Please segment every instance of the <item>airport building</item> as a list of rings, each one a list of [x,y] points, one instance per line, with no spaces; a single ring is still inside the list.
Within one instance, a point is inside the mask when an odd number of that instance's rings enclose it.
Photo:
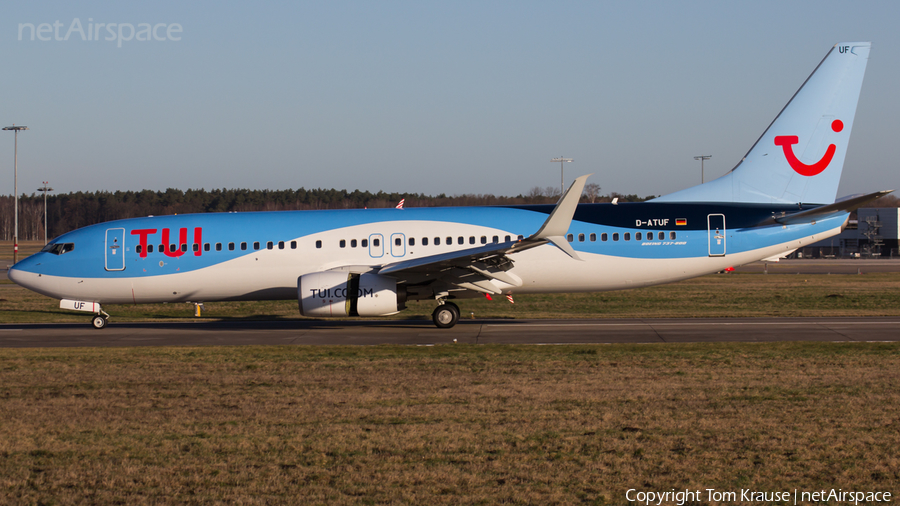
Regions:
[[[900,237],[900,208],[892,207],[888,208],[860,208],[857,212],[857,220],[851,220],[846,228],[841,234],[799,249],[789,257],[794,258],[895,258],[900,256],[898,249],[898,237]]]

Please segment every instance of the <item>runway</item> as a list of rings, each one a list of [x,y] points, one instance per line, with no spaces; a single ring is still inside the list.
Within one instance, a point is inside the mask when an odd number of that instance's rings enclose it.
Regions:
[[[900,342],[900,317],[870,317],[865,318],[795,318],[568,320],[463,320],[453,329],[437,329],[428,321],[314,321],[308,320],[175,323],[111,323],[106,329],[96,330],[86,324],[28,324],[0,325],[0,348],[31,347],[100,347],[250,345],[444,345],[456,343],[477,344],[534,344],[672,343],[819,341],[840,342]]]

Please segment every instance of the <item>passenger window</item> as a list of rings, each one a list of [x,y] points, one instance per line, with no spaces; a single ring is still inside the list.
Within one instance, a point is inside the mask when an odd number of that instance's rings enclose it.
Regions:
[[[427,247],[429,240],[427,237],[423,237],[422,240],[422,245]]]
[[[346,240],[342,239],[341,241],[340,239],[339,246],[341,248],[345,248],[346,246]]]
[[[624,233],[624,241],[630,241],[631,237],[631,234],[629,233]]]
[[[240,245],[240,249],[243,250],[247,250],[247,243],[245,242],[241,242]]]
[[[504,242],[510,242],[511,238],[509,235],[506,235],[504,239]]]
[[[231,242],[229,244],[228,242],[228,247],[229,251],[233,251],[235,248],[235,243]]]
[[[410,247],[411,246],[415,246],[415,238],[411,237],[410,237],[408,241]]]
[[[460,236],[458,238],[458,244],[462,245],[463,243],[464,245],[465,241],[464,237]]]
[[[441,240],[440,237],[435,237],[434,240],[434,245],[437,246],[441,244]]]
[[[578,241],[580,242],[584,242],[585,240],[585,235],[582,233],[581,232],[578,236]]]
[[[205,243],[204,246],[204,251],[208,252],[209,251],[211,250],[211,246],[210,243]]]
[[[492,243],[496,244],[499,243],[499,237],[497,236],[493,236],[492,239]]]
[[[470,236],[469,240],[469,244],[475,244],[476,242],[476,240],[474,236]]]
[[[642,240],[642,234],[641,232],[637,232],[636,234],[635,232],[635,240],[639,240],[638,241]],[[652,232],[648,233],[648,238],[651,239],[652,239]]]
[[[567,236],[567,240],[568,242],[572,242],[574,241],[574,237],[573,234],[568,234]]]
[[[137,253],[141,253],[142,249],[143,248],[139,245],[136,245],[135,248],[135,252]]]
[[[284,241],[279,241],[278,243],[278,247],[281,251],[282,250],[285,248],[285,244]]]
[[[361,240],[361,247],[365,248],[368,247],[368,239],[365,239]]]
[[[395,238],[395,246],[402,246],[402,240],[400,237],[396,237],[398,238]]]
[[[452,237],[447,236],[446,239],[445,244],[448,245],[452,245]]]
[[[376,238],[372,240],[372,243],[373,247],[380,247],[380,239]]]
[[[317,240],[315,244],[317,249],[321,249],[322,247],[322,242],[321,240]]]
[[[182,252],[186,252],[187,250],[187,244],[181,244],[180,249]]]
[[[274,245],[272,241],[268,241],[267,244],[267,248],[268,250],[272,250],[274,247]]]
[[[671,231],[669,234],[670,241],[671,240],[675,240],[676,238],[676,233],[675,231]]]
[[[350,243],[351,247],[352,248],[356,248],[358,243],[356,239],[352,239]]]
[[[592,242],[596,242],[596,235],[595,233],[591,233],[589,237],[589,240]]]
[[[150,244],[148,244],[147,247],[147,252],[149,253],[153,253],[154,251],[154,245]]]
[[[260,244],[258,241],[253,243],[253,249],[255,250],[259,250],[260,248]]]
[[[216,251],[221,251],[222,249],[222,244],[220,243],[216,243],[215,248]]]
[[[608,240],[608,234],[606,233],[601,233],[601,241],[603,242],[607,242]]]
[[[524,237],[523,235],[519,235],[518,234],[517,239],[521,241],[522,239],[523,241]]]
[[[295,241],[291,241],[290,245],[292,250],[297,248],[297,242]]]
[[[198,252],[200,248],[200,245],[196,243],[195,242],[192,246],[192,251],[194,252]]]
[[[664,232],[660,231],[658,234],[658,239],[660,240],[664,240]]]
[[[614,241],[618,241],[619,239],[619,233],[613,233],[612,236],[612,240]]]
[[[487,237],[485,236],[481,236],[481,244],[487,244]]]

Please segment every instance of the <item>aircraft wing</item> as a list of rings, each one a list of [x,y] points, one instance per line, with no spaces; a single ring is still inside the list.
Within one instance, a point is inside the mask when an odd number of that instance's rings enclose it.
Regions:
[[[514,262],[510,255],[551,242],[575,260],[580,260],[565,238],[588,175],[576,179],[560,200],[540,229],[534,234],[521,240],[504,242],[388,264],[377,270],[378,274],[389,275],[409,284],[436,283],[486,293],[500,294],[504,288],[500,283],[514,287],[521,286],[522,280],[508,271],[513,267]]]

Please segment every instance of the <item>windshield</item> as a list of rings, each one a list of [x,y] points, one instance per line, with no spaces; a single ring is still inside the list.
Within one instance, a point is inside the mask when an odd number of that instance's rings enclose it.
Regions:
[[[74,250],[74,243],[50,243],[45,246],[40,252],[48,252],[56,255],[60,255]]]

